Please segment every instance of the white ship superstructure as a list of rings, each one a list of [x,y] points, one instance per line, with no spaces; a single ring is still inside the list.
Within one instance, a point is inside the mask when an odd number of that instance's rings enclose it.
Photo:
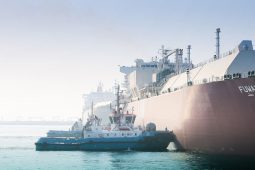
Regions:
[[[85,120],[86,119],[88,114],[91,113],[91,107],[93,104],[93,114],[94,114],[99,117],[102,118],[104,124],[107,119],[108,121],[108,114],[111,110],[111,102],[115,100],[115,96],[113,91],[105,91],[104,92],[102,83],[100,83],[97,88],[97,90],[96,92],[92,92],[83,95],[84,100],[83,115],[83,120]]]

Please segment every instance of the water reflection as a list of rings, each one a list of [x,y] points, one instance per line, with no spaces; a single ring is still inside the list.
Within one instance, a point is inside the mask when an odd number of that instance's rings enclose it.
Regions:
[[[240,170],[245,169],[250,169],[254,170],[255,168],[255,157],[253,156],[239,156],[219,155],[213,155],[193,153],[187,153],[185,154],[189,155],[189,159],[185,161],[187,161],[191,167],[195,167],[199,169],[236,169]]]
[[[94,152],[90,153],[86,152],[85,153],[97,159],[100,159],[100,164],[104,165],[103,168],[118,169],[124,170],[127,169],[141,169],[139,170],[146,169],[188,169],[186,170],[195,169],[212,169],[216,170],[227,169],[255,169],[255,157],[232,156],[216,155],[210,155],[198,153],[186,152],[177,152],[173,151],[163,152],[137,152],[131,151],[129,152],[101,152],[103,153]]]

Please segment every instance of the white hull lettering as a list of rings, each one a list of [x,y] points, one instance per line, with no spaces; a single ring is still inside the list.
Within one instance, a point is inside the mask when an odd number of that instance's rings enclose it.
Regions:
[[[245,86],[240,86],[238,87],[240,92],[243,93],[254,93],[255,91],[255,85],[249,85]]]

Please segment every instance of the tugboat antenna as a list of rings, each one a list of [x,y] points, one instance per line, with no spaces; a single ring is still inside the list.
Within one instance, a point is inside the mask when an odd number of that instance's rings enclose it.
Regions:
[[[117,113],[119,116],[120,112],[120,104],[119,99],[120,101],[120,94],[119,93],[120,87],[118,83],[117,90],[117,102],[116,100],[117,104]]]
[[[93,109],[94,105],[92,100],[91,107],[91,112],[92,116],[94,113],[94,107]]]

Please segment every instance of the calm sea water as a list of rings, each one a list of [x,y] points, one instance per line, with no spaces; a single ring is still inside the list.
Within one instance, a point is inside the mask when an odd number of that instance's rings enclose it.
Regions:
[[[0,125],[0,170],[34,170],[38,169],[43,170],[75,170],[92,169],[90,170],[99,169],[119,169],[124,170],[137,169],[141,170],[146,169],[146,170],[153,169],[176,169],[189,170],[195,169],[199,170],[204,169],[255,169],[255,158],[251,157],[223,156],[213,156],[209,155],[185,152],[176,152],[172,151],[164,152],[135,152],[131,151],[123,152],[96,152],[74,151],[42,151],[44,152],[35,151],[34,143],[40,136],[44,136],[49,129],[68,129],[70,126],[28,125]]]

